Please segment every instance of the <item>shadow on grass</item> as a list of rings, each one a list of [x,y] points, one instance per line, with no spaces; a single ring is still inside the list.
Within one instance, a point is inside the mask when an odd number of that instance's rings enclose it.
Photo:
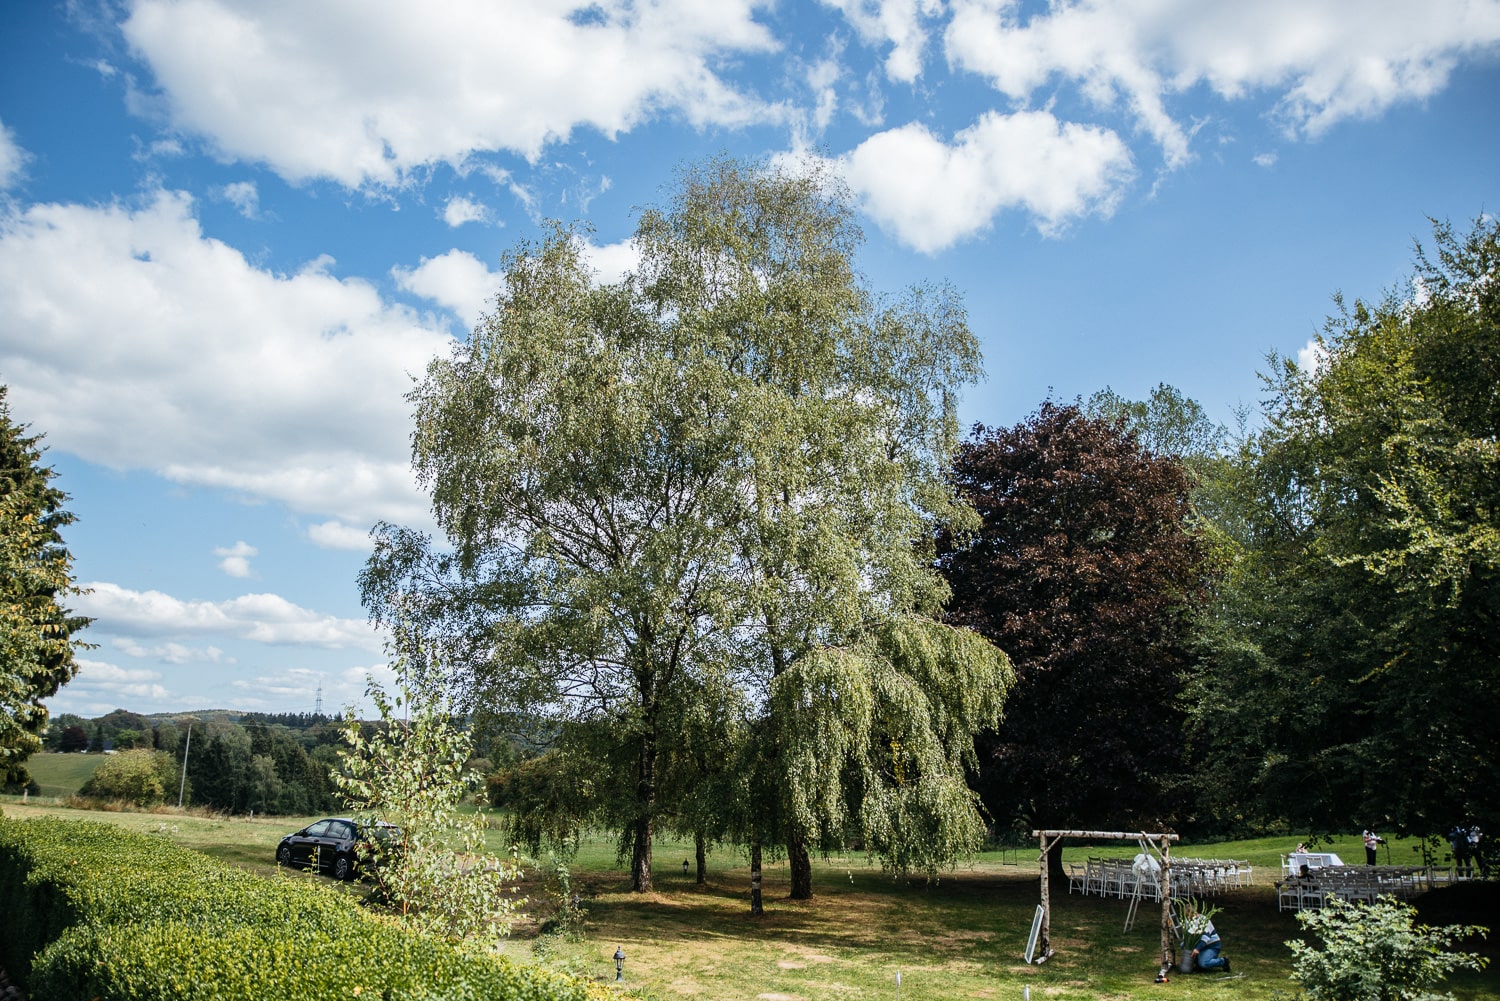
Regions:
[[[618,946],[625,950],[635,983],[662,997],[683,995],[764,1001],[894,995],[894,972],[904,971],[907,997],[1019,997],[1027,985],[1047,999],[1140,997],[1270,999],[1275,991],[1293,992],[1287,940],[1302,935],[1294,914],[1278,910],[1273,886],[1254,886],[1214,898],[1216,921],[1233,964],[1233,979],[1213,974],[1173,975],[1166,985],[1153,983],[1160,953],[1160,905],[1143,901],[1132,932],[1122,930],[1129,901],[1063,894],[1053,898],[1052,943],[1057,954],[1043,966],[1026,966],[1021,957],[1040,890],[1034,873],[960,870],[931,885],[892,878],[862,865],[843,867],[825,864],[816,872],[813,901],[789,901],[784,866],[767,870],[764,918],[748,915],[748,874],[742,867],[719,872],[706,888],[674,874],[656,880],[658,892],[632,895],[624,872],[591,872],[574,877],[588,908],[585,950],[594,949],[601,979],[613,978],[606,958]],[[1449,985],[1463,1001],[1497,997],[1497,974],[1488,972],[1455,976]],[[1495,894],[1486,886],[1488,905],[1465,901],[1440,922],[1473,922],[1479,908],[1495,906]]]

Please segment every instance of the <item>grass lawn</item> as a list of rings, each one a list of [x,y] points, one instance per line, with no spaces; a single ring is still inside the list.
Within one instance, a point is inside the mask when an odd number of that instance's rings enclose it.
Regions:
[[[103,753],[66,753],[42,752],[33,755],[25,761],[27,769],[40,788],[40,795],[46,797],[64,797],[76,794],[106,757]]]
[[[1293,915],[1277,911],[1273,885],[1287,838],[1179,847],[1177,854],[1247,859],[1256,867],[1257,885],[1214,899],[1224,911],[1215,918],[1237,976],[1173,975],[1167,984],[1155,984],[1160,908],[1145,903],[1132,933],[1122,932],[1128,902],[1080,897],[1054,887],[1052,925],[1053,960],[1031,967],[1020,960],[1038,896],[1034,848],[988,855],[932,884],[893,879],[858,856],[817,862],[812,902],[790,902],[785,865],[767,865],[764,888],[767,913],[758,920],[748,914],[748,868],[742,854],[722,848],[709,857],[709,884],[700,888],[680,869],[692,846],[663,839],[654,851],[656,893],[630,894],[628,872],[617,864],[610,838],[587,839],[571,866],[587,914],[584,935],[578,942],[538,933],[538,920],[546,916],[545,891],[531,879],[523,888],[535,902],[503,949],[509,956],[612,982],[614,949],[625,951],[625,988],[649,998],[730,1001],[831,1001],[856,998],[897,999],[896,974],[901,973],[901,999],[998,998],[1019,1001],[1028,986],[1034,1001],[1141,998],[1264,1001],[1292,987],[1286,940],[1300,934]],[[220,818],[190,815],[87,812],[3,798],[8,819],[48,814],[94,819],[162,835],[234,864],[275,876],[274,847],[281,836],[315,818]],[[1432,894],[1420,904],[1436,924],[1460,920],[1500,926],[1500,886],[1472,884]],[[1449,985],[1462,1001],[1500,997],[1500,971],[1458,976]],[[1064,860],[1081,862],[1089,854],[1134,854],[1133,843],[1068,847]],[[1332,846],[1348,861],[1364,858],[1356,837]],[[1391,860],[1415,859],[1411,844],[1391,840]],[[1493,956],[1500,941],[1483,946]]]

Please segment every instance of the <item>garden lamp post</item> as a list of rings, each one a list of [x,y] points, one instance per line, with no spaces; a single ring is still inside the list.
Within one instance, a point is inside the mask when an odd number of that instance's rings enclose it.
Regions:
[[[625,955],[622,947],[618,947],[613,956],[616,968],[616,981],[623,981],[623,963],[625,959]]]

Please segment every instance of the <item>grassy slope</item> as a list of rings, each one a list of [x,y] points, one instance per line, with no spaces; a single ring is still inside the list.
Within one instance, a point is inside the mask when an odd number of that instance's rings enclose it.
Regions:
[[[1273,991],[1291,988],[1285,940],[1299,935],[1295,918],[1277,911],[1272,883],[1286,838],[1177,848],[1177,854],[1247,858],[1256,866],[1258,886],[1214,901],[1225,908],[1216,919],[1239,979],[1174,976],[1168,984],[1155,985],[1159,911],[1144,905],[1134,931],[1122,932],[1127,903],[1054,893],[1052,927],[1056,956],[1044,966],[1028,967],[1019,959],[1038,897],[1033,851],[985,856],[932,886],[889,878],[860,857],[821,861],[816,868],[814,901],[788,902],[785,865],[768,865],[765,884],[767,915],[758,921],[748,916],[748,872],[742,854],[722,848],[710,855],[710,885],[701,889],[681,873],[681,861],[692,857],[690,845],[663,839],[655,850],[657,893],[633,895],[608,838],[587,839],[571,868],[587,909],[586,935],[579,943],[536,934],[535,922],[521,927],[503,949],[520,959],[538,958],[575,973],[613,980],[612,954],[617,946],[626,951],[626,986],[652,997],[758,1001],[831,1001],[856,997],[895,998],[895,971],[901,971],[903,998],[1019,998],[1027,985],[1039,1001],[1134,998],[1186,1001],[1272,1001]],[[15,819],[44,812],[96,819],[165,835],[231,863],[272,874],[274,846],[280,836],[315,818],[220,818],[164,814],[88,813],[6,801],[6,815]],[[1452,985],[1461,1001],[1500,998],[1500,970],[1458,978]],[[1069,847],[1064,858],[1080,862],[1089,854],[1134,853],[1133,844]],[[1495,906],[1495,886],[1485,886],[1482,902],[1434,920],[1469,920],[1475,906]],[[536,915],[544,916],[546,892],[539,883],[526,884]],[[1354,838],[1334,845],[1347,861],[1363,857]],[[1392,842],[1391,860],[1413,857],[1409,843]]]
[[[41,752],[32,756],[26,761],[26,767],[41,789],[40,795],[51,797],[65,797],[76,793],[87,781],[105,758],[104,754],[62,753]]]

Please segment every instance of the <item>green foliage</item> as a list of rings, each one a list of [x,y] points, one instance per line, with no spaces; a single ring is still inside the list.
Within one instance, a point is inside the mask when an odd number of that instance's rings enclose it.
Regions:
[[[933,525],[961,527],[972,520],[943,477],[956,439],[956,391],[980,375],[977,345],[951,289],[919,288],[886,302],[866,287],[851,259],[860,238],[849,191],[826,172],[777,170],[717,159],[685,170],[669,206],[643,211],[635,238],[641,266],[616,285],[599,286],[582,258],[579,236],[560,227],[538,246],[521,246],[506,256],[495,311],[451,357],[434,362],[412,397],[417,416],[412,459],[452,553],[411,532],[384,526],[362,580],[365,602],[380,619],[398,609],[443,645],[477,708],[547,717],[571,775],[593,774],[595,796],[574,806],[628,833],[636,889],[649,889],[651,832],[660,814],[698,833],[725,830],[725,769],[694,774],[698,763],[739,759],[765,781],[743,781],[739,805],[762,820],[758,836],[797,833],[776,828],[794,772],[778,772],[775,746],[734,747],[734,739],[764,740],[781,724],[746,716],[770,704],[771,681],[812,651],[845,647],[892,620],[935,615],[946,592],[931,566]]]
[[[145,749],[115,752],[102,761],[79,791],[80,795],[92,798],[124,801],[140,807],[160,806],[170,796],[175,801],[179,785],[178,765],[168,753]]]
[[[0,941],[0,963],[38,1001],[194,998],[213,1001],[331,997],[418,998],[488,997],[540,1001],[584,1001],[590,994],[586,985],[493,958],[469,955],[360,911],[349,899],[308,880],[265,880],[161,840],[89,822],[32,821],[0,823],[0,905],[14,930]]]
[[[1219,456],[1227,445],[1227,431],[1223,426],[1214,424],[1201,404],[1185,396],[1175,387],[1162,383],[1153,389],[1146,401],[1126,400],[1108,387],[1090,396],[1083,409],[1089,417],[1105,419],[1135,439],[1141,447],[1156,455],[1172,457],[1182,461],[1196,472]]]
[[[1236,501],[1219,506],[1210,528],[1223,573],[1204,632],[1203,666],[1189,688],[1192,739],[1200,754],[1230,768],[1218,786],[1259,802],[1244,805],[1260,816],[1324,830],[1381,825],[1416,831],[1445,831],[1455,822],[1500,826],[1500,732],[1490,723],[1500,712],[1500,663],[1494,640],[1500,627],[1500,418],[1500,222],[1489,219],[1463,235],[1437,224],[1435,260],[1419,250],[1412,280],[1377,303],[1342,303],[1318,343],[1318,361],[1307,367],[1273,356],[1264,429],[1246,439],[1224,476]]]
[[[361,864],[378,883],[380,894],[413,926],[456,942],[468,942],[487,949],[509,932],[518,867],[484,853],[485,816],[482,812],[462,813],[457,808],[477,787],[481,778],[467,769],[472,750],[468,735],[452,726],[451,706],[430,664],[426,676],[412,677],[410,661],[399,657],[395,667],[403,680],[398,694],[392,699],[372,678],[366,690],[380,712],[380,723],[368,730],[351,713],[345,718],[344,733],[347,746],[336,780],[348,803],[369,826],[383,821],[401,827],[400,840],[373,839],[361,849]]]
[[[1190,656],[1189,611],[1199,599],[1204,555],[1190,530],[1189,475],[1179,460],[1147,451],[1122,425],[1048,402],[1011,429],[978,428],[954,461],[954,480],[980,513],[984,524],[974,535],[950,537],[941,563],[954,595],[949,619],[973,628],[1009,653],[1019,677],[1000,727],[980,739],[984,770],[979,783],[992,814],[1003,821],[1024,816],[1033,828],[1129,829],[1163,816],[1166,783],[1180,766],[1181,718],[1176,695]]]
[[[180,726],[160,725],[153,732],[158,747],[169,748],[179,761],[187,752],[189,780],[193,788],[192,805],[211,807],[229,812],[302,815],[333,810],[337,800],[328,761],[309,753],[298,738],[281,727],[258,724],[244,726],[218,721],[193,721],[190,748],[187,739],[187,723]]]
[[[1317,936],[1317,945],[1299,939],[1288,941],[1296,968],[1291,978],[1301,985],[1310,1001],[1451,1001],[1453,995],[1436,993],[1436,989],[1454,969],[1482,969],[1488,961],[1477,954],[1450,951],[1459,940],[1487,931],[1479,927],[1455,925],[1437,928],[1416,924],[1416,909],[1389,896],[1370,903],[1350,903],[1334,898],[1322,910],[1297,912],[1298,922],[1304,930]]]
[[[88,742],[88,721],[78,715],[70,713],[52,714],[43,738],[45,750],[70,752],[86,750]]]
[[[68,496],[51,484],[55,471],[41,463],[40,435],[28,436],[10,417],[4,386],[0,386],[0,786],[18,788],[28,784],[24,761],[41,748],[48,715],[43,700],[55,694],[75,674],[74,649],[82,644],[73,635],[88,624],[88,619],[69,614],[61,602],[78,593],[72,578],[72,556],[62,542],[60,531],[74,519],[63,507]]]
[[[1014,677],[1006,657],[974,633],[919,619],[888,621],[850,647],[817,649],[800,658],[773,682],[771,711],[781,774],[786,775],[790,820],[816,842],[839,842],[847,828],[893,871],[920,869],[932,873],[979,849],[986,830],[975,798],[966,783],[965,768],[974,766],[973,733],[997,722],[1004,695]]]
[[[540,854],[545,846],[562,853],[571,850],[587,820],[594,813],[597,799],[595,788],[598,776],[592,773],[592,761],[565,748],[557,748],[519,762],[486,778],[486,789],[489,805],[505,811],[509,818],[509,830],[513,840],[534,854]]]

